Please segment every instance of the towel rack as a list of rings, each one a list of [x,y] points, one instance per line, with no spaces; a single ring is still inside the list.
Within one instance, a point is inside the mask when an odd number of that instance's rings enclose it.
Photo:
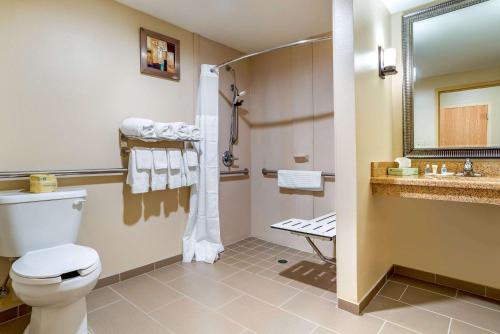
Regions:
[[[269,175],[276,175],[278,171],[276,170],[271,170],[264,168],[262,169],[262,173],[264,176]],[[322,170],[321,174],[322,176],[327,177],[335,177],[335,173],[331,172],[323,172]]]
[[[105,169],[89,169],[67,170],[50,170],[16,171],[12,171],[0,172],[0,179],[13,179],[28,178],[32,174],[53,174],[57,176],[63,177],[76,176],[109,175],[116,174],[124,174],[128,172],[128,168],[109,168]],[[231,175],[248,175],[250,171],[246,168],[242,170],[220,171],[220,176]]]
[[[173,143],[185,143],[183,144],[190,143],[198,142],[201,140],[190,139],[180,140],[182,139],[176,140],[165,139],[154,137],[140,137],[125,135],[119,130],[120,147],[121,155],[123,158],[130,152],[130,148],[128,146],[128,140],[133,140],[140,141],[148,143],[166,142]]]

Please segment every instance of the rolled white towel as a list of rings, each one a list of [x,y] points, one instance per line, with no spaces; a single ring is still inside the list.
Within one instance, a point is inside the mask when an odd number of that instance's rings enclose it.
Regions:
[[[200,140],[201,138],[201,132],[199,127],[194,125],[188,125],[189,137],[188,139],[195,140]]]
[[[128,118],[123,120],[120,128],[122,133],[127,136],[144,137],[149,137],[147,138],[155,137],[155,131],[154,127],[155,123],[151,120],[142,118]]]
[[[154,129],[155,135],[159,138],[170,140],[177,140],[182,139],[181,134],[186,131],[184,130],[187,126],[187,124],[183,122],[172,122],[166,123],[156,122],[154,125]]]

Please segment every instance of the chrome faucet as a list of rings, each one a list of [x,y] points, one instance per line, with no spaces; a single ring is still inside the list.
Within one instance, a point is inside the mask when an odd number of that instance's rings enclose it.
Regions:
[[[467,177],[471,177],[480,176],[480,174],[474,172],[473,167],[473,162],[469,159],[471,158],[467,158],[464,164],[463,172],[463,176]]]

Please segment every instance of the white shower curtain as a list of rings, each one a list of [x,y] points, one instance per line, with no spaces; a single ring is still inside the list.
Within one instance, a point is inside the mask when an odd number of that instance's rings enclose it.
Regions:
[[[200,127],[202,140],[194,146],[198,150],[200,159],[199,178],[198,183],[191,187],[190,204],[190,210],[187,224],[183,239],[183,262],[200,261],[211,263],[218,259],[218,254],[224,250],[220,237],[219,210],[219,170],[218,147],[218,74],[210,71],[213,65],[202,64],[199,85],[196,118],[196,125]]]

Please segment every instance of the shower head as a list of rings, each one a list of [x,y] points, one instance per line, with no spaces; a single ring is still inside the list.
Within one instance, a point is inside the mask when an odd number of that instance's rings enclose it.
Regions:
[[[246,95],[246,91],[241,91],[238,93],[238,97],[242,97],[242,96]]]

